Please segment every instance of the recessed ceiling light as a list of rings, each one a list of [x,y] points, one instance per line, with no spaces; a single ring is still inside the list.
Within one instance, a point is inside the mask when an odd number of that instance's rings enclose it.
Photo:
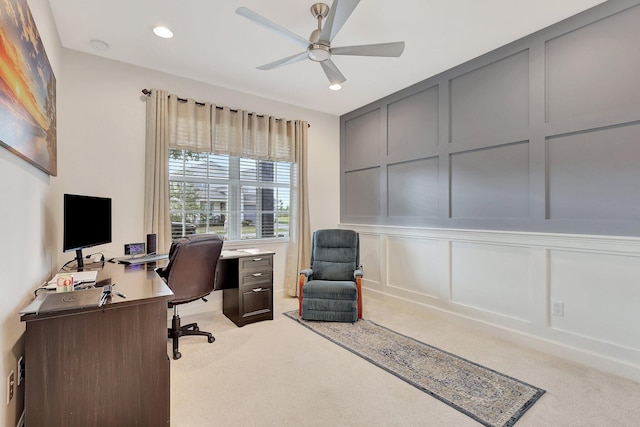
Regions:
[[[331,84],[329,87],[330,90],[337,91],[342,89],[342,88],[341,84],[337,83],[335,84]]]
[[[153,29],[154,34],[158,36],[159,37],[168,39],[173,37],[173,33],[169,28],[162,26],[158,26],[154,28]]]
[[[95,39],[90,41],[90,44],[92,48],[98,51],[103,51],[108,50],[109,46],[105,41]]]

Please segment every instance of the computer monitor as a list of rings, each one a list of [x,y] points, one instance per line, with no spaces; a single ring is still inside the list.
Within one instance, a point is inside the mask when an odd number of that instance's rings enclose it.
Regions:
[[[81,270],[84,266],[82,249],[112,242],[112,221],[111,202],[110,198],[88,196],[69,194],[64,194],[63,235],[63,252],[76,251],[77,270]]]

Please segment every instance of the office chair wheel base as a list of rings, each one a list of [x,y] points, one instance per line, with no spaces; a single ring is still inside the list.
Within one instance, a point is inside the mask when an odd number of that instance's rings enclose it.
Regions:
[[[215,337],[211,336],[208,336],[208,341],[209,343],[213,343],[215,341]]]
[[[177,360],[181,358],[181,353],[178,351],[174,351],[173,358],[175,360]]]

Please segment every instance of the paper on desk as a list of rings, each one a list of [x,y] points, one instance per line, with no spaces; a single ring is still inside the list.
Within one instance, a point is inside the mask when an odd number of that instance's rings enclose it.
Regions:
[[[262,252],[263,251],[257,248],[242,248],[244,249],[240,249],[240,251],[252,254],[258,254]]]
[[[74,281],[74,285],[85,283],[95,282],[97,277],[97,271],[93,270],[94,271],[89,271],[75,272],[71,273],[73,277]],[[70,274],[68,273],[58,273],[49,281],[45,287],[47,289],[56,289],[57,284],[57,280],[59,276],[65,274]]]
[[[241,254],[250,254],[254,255],[263,253],[265,251],[258,248],[243,248],[241,249],[229,249],[225,250],[223,249],[221,254],[224,259],[224,257],[239,256],[244,256]]]

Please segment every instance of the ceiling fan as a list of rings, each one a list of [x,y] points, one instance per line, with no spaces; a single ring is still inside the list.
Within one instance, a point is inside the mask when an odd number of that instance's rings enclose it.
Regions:
[[[330,83],[330,88],[336,90],[340,89],[342,84],[346,79],[331,59],[332,55],[374,56],[383,57],[398,57],[402,54],[405,45],[404,41],[378,44],[337,47],[332,47],[331,43],[358,4],[360,0],[334,0],[331,8],[325,3],[316,3],[311,6],[311,14],[317,19],[318,25],[317,29],[312,32],[308,40],[288,30],[245,7],[236,8],[236,13],[304,47],[306,50],[288,57],[257,67],[261,70],[267,70],[301,61],[307,59],[320,63]],[[321,21],[326,18],[323,26]]]

